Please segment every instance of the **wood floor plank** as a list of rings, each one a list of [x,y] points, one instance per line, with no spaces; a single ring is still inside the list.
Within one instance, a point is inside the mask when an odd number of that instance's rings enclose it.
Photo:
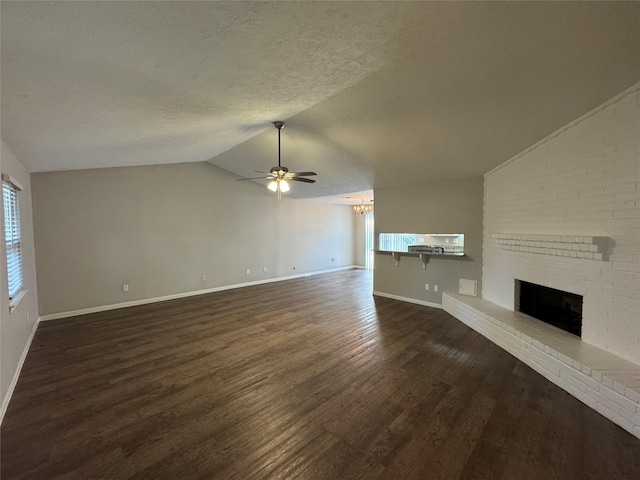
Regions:
[[[1,428],[1,479],[296,479],[553,479],[640,479],[640,442],[443,311],[373,296],[370,272],[356,270],[232,290],[40,324]]]

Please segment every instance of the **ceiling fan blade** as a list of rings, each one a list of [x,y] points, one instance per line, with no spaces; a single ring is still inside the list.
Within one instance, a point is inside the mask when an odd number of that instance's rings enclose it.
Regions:
[[[288,176],[289,174],[293,179],[293,177],[306,176],[314,176],[318,174],[315,172],[288,172]]]
[[[245,178],[241,178],[235,180],[237,181],[249,180],[260,179],[270,179],[275,178],[270,175],[266,176],[256,177]]]
[[[310,183],[315,183],[316,181],[314,180],[301,177],[292,177],[290,178],[287,179],[289,180],[301,182]]]

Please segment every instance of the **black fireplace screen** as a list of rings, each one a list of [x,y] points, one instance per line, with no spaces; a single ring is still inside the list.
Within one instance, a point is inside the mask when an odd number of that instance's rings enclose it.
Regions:
[[[518,309],[522,312],[575,335],[581,337],[583,296],[523,281],[517,280],[516,294],[519,294]]]

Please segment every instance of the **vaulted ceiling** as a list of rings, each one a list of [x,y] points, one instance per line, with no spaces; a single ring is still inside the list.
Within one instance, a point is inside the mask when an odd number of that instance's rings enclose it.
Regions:
[[[286,120],[282,136],[282,160],[292,170],[316,170],[316,185],[296,184],[291,196],[305,198],[480,175],[640,80],[640,2],[21,2],[1,1],[1,135],[33,172],[105,167],[205,161],[241,176],[253,176],[254,170],[267,170],[277,162],[277,134],[271,121]]]

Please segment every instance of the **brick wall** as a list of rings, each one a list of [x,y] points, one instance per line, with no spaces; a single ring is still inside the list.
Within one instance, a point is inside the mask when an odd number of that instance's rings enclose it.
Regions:
[[[639,83],[485,175],[483,266],[483,298],[510,309],[514,307],[514,278],[584,295],[582,339],[640,365],[640,87]],[[603,260],[598,261],[531,250],[507,249],[502,234],[515,234],[607,237]]]

